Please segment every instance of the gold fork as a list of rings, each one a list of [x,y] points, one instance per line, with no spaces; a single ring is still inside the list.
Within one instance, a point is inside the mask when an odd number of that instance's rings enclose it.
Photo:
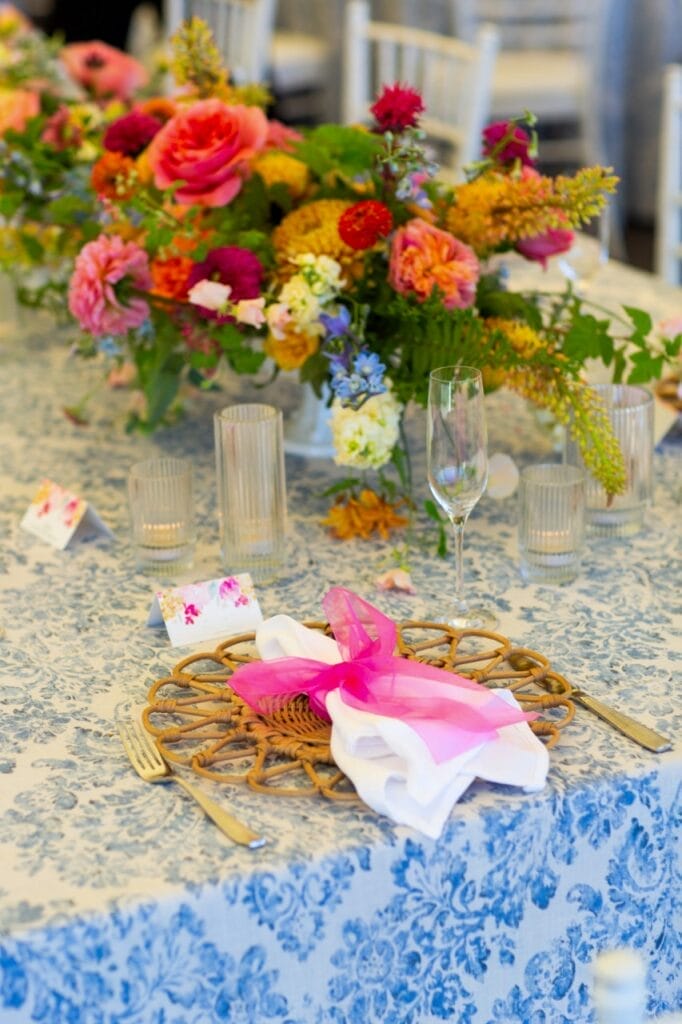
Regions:
[[[122,743],[132,765],[140,777],[148,782],[176,782],[191,796],[192,796],[223,833],[235,842],[253,849],[261,847],[266,844],[266,839],[258,835],[181,777],[173,773],[170,767],[160,753],[153,739],[138,722],[119,720],[117,726]]]

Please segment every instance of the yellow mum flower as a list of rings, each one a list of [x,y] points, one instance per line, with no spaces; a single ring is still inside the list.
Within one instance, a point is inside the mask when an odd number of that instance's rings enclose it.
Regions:
[[[286,215],[272,235],[281,275],[285,279],[298,272],[297,257],[309,253],[315,256],[326,255],[351,271],[358,265],[358,253],[341,240],[338,230],[339,217],[354,203],[346,200],[336,199],[320,199],[300,207]]]
[[[309,185],[310,179],[309,169],[303,162],[288,154],[272,150],[264,153],[257,158],[253,166],[254,171],[260,175],[268,188],[276,184],[284,184],[293,198],[297,199],[304,195]]]
[[[267,355],[272,358],[278,367],[286,372],[298,369],[313,354],[319,349],[319,339],[315,336],[289,329],[283,332],[283,337],[279,339],[270,334],[264,344],[264,349]]]

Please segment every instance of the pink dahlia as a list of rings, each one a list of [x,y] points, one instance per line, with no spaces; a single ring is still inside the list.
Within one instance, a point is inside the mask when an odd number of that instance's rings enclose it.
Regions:
[[[389,265],[389,283],[399,294],[413,294],[419,302],[425,302],[437,289],[443,296],[443,305],[448,309],[465,308],[473,304],[480,270],[478,261],[472,249],[452,235],[416,217],[409,221],[396,231],[392,241]]]
[[[136,90],[147,83],[149,75],[140,62],[118,49],[98,40],[86,42],[78,42],[65,45],[62,49],[60,56],[71,78],[86,89],[91,95],[98,99],[117,99],[125,101],[131,99]]]
[[[157,118],[139,111],[133,111],[112,122],[105,131],[103,143],[105,149],[123,154],[132,157],[138,156],[148,145],[161,128],[163,124]]]
[[[250,166],[255,156],[265,147],[268,135],[267,117],[259,108],[240,105],[227,105],[217,98],[199,101],[179,112],[166,123],[151,142],[147,154],[157,188],[164,189],[179,181],[184,182],[175,193],[176,202],[187,205],[196,204],[211,207],[227,205],[239,193],[243,181],[250,173]]]
[[[141,325],[150,313],[146,300],[134,292],[151,288],[152,283],[147,254],[134,242],[125,242],[118,236],[100,235],[97,239],[85,245],[79,254],[69,286],[68,304],[70,311],[82,328],[95,336],[122,334]]]
[[[498,164],[510,163],[518,159],[523,166],[534,167],[534,161],[529,152],[531,144],[531,139],[527,132],[519,126],[509,121],[499,121],[488,125],[483,132],[483,155],[492,158]]]
[[[260,296],[263,278],[263,267],[257,256],[250,250],[234,246],[212,249],[202,262],[194,264],[188,277],[188,290],[201,281],[207,280],[230,286],[229,300],[233,305],[243,300],[255,299]],[[197,310],[205,317],[220,322],[234,322],[234,316],[220,314],[216,311],[207,307],[197,306]]]
[[[414,127],[425,108],[421,95],[413,88],[396,83],[392,86],[386,86],[379,97],[370,109],[380,131],[400,132],[409,127]]]

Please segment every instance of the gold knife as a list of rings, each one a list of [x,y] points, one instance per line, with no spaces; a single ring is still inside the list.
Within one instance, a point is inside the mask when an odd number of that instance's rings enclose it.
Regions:
[[[612,725],[624,735],[650,751],[657,753],[662,753],[672,748],[672,742],[665,737],[632,718],[594,698],[578,688],[571,688],[568,696],[582,706],[591,711],[604,721]]]
[[[553,685],[551,672],[546,678],[534,678],[534,682],[551,692],[560,692],[611,725],[627,737],[652,752],[661,753],[671,749],[673,744],[670,740],[627,715],[607,705],[572,685]],[[514,668],[521,670],[533,667],[534,663],[522,655],[512,656],[508,659]]]

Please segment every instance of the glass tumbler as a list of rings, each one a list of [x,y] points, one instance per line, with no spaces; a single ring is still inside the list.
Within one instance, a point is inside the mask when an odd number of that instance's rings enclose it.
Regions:
[[[573,580],[579,573],[584,540],[585,474],[581,468],[564,464],[542,464],[525,467],[520,473],[518,508],[519,512],[518,539],[521,576],[528,582],[555,584]]]
[[[654,402],[652,394],[642,387],[622,384],[601,384],[593,387],[605,404],[610,421],[624,458],[627,478],[624,492],[610,499],[601,484],[588,472],[586,476],[586,522],[589,533],[601,536],[625,536],[637,533],[642,528],[645,509],[653,497]],[[577,445],[569,436],[565,448],[565,462],[580,466],[584,465]]]
[[[132,466],[128,481],[129,504],[133,539],[137,564],[142,570],[160,576],[174,576],[190,568],[193,564],[195,539],[192,463],[182,458],[162,457],[139,462]]]
[[[275,577],[285,558],[286,522],[287,515],[282,412],[269,405],[252,403],[227,406],[214,417],[215,445],[221,550],[225,569],[230,573],[249,572],[255,582],[265,582]]]

